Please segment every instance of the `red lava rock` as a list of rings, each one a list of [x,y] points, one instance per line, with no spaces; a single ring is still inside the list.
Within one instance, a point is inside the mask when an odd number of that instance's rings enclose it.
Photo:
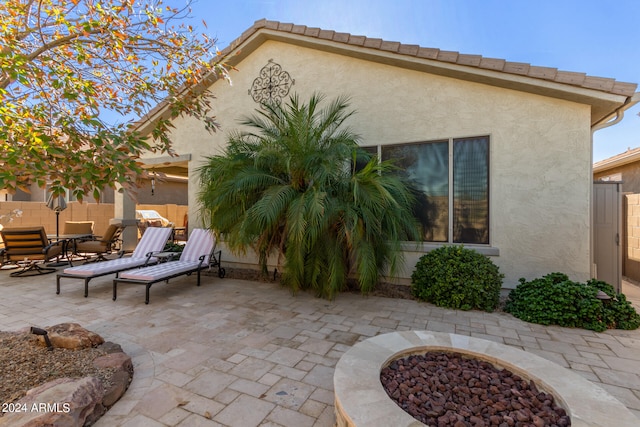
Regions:
[[[493,415],[489,417],[490,425],[495,426],[499,426],[501,423],[502,419],[503,418],[497,415]]]
[[[508,408],[506,401],[500,401],[495,403],[494,403],[493,407],[497,410],[496,411],[502,412],[507,410]]]
[[[564,409],[556,405],[554,397],[539,390],[533,381],[527,380],[505,369],[499,369],[486,362],[473,359],[458,353],[430,352],[423,355],[415,355],[393,361],[381,371],[380,379],[387,393],[400,407],[419,421],[432,427],[487,427],[491,426],[504,427],[526,426],[541,427],[553,425],[567,427],[572,424]]]
[[[529,420],[529,418],[525,411],[519,410],[518,410],[515,415],[516,420],[519,422],[525,422]]]
[[[532,403],[530,401],[523,397],[519,397],[518,400],[519,403],[523,405],[523,407],[527,408],[531,408],[532,407]]]
[[[485,425],[483,418],[476,416],[473,416],[469,417],[469,422],[475,427],[484,427]]]
[[[536,415],[533,415],[531,422],[536,426],[534,427],[543,427],[546,425],[544,420],[540,417]]]

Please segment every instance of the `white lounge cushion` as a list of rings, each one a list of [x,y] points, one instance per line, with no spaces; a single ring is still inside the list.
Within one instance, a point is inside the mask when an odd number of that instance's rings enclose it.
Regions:
[[[155,227],[148,229],[142,237],[131,257],[117,259],[100,262],[90,263],[78,266],[67,268],[63,270],[64,274],[85,277],[104,275],[138,267],[144,265],[147,260],[147,254],[151,252],[161,252],[164,248],[170,236],[172,229],[168,228]],[[150,264],[156,263],[158,260],[152,257],[149,261]]]
[[[168,262],[156,265],[128,271],[121,273],[119,277],[123,279],[146,281],[152,281],[159,280],[177,274],[185,273],[197,269],[200,264],[200,261],[175,261],[173,262]]]
[[[92,276],[106,274],[144,265],[146,261],[146,258],[138,258],[129,257],[125,258],[121,258],[100,262],[96,262],[73,267],[67,268],[62,271],[66,274],[81,276]],[[157,262],[157,259],[152,257],[149,261],[151,263]]]
[[[148,227],[131,256],[133,258],[145,258],[149,252],[159,252],[163,250],[171,234],[172,229],[167,227]]]
[[[208,266],[210,256],[215,244],[214,236],[210,231],[202,229],[194,229],[190,236],[178,261],[172,261],[157,265],[126,271],[120,274],[119,278],[123,279],[145,281],[158,281],[170,276],[196,270],[199,266],[203,267]],[[203,261],[199,261],[202,256],[205,257]]]
[[[207,265],[209,261],[209,257],[215,244],[214,236],[209,230],[201,229],[194,229],[189,237],[189,238],[180,257],[179,261],[199,261],[199,258],[203,255],[207,256],[203,262],[203,265]]]

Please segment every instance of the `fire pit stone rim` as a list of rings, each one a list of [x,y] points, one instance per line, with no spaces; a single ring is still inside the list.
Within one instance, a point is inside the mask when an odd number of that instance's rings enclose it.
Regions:
[[[617,427],[636,427],[639,421],[629,409],[603,389],[574,372],[539,356],[510,346],[478,338],[449,333],[426,331],[403,331],[379,335],[365,340],[355,345],[344,354],[336,365],[334,376],[335,404],[337,427],[374,427],[391,425],[413,427],[423,425],[396,405],[387,395],[380,381],[380,372],[390,361],[412,354],[419,354],[428,351],[447,351],[463,353],[507,369],[525,378],[532,379],[539,388],[553,394],[570,415],[573,427],[592,427],[609,425],[611,414],[615,414]]]

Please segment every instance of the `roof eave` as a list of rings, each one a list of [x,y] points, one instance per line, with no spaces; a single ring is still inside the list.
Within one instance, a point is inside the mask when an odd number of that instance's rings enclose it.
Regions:
[[[591,125],[601,122],[612,115],[628,101],[628,96],[528,76],[485,68],[462,65],[415,55],[416,50],[405,46],[408,54],[368,47],[364,45],[341,42],[337,42],[333,39],[326,39],[266,28],[261,28],[237,40],[241,43],[234,43],[222,52],[224,61],[232,65],[238,64],[267,40],[271,40],[295,44],[301,46],[352,57],[449,77],[566,100],[592,106],[592,114]]]
[[[593,172],[596,173],[604,172],[611,169],[629,164],[640,161],[640,152],[636,152],[629,155],[625,156],[615,159],[606,159],[602,161],[596,163],[593,167]]]
[[[591,106],[591,126],[602,123],[634,104],[629,101],[638,85],[630,83],[618,82],[612,79],[587,76],[582,73],[565,72],[552,68],[538,67],[527,64],[509,62],[500,59],[484,58],[478,55],[466,55],[413,45],[404,44],[297,25],[265,20],[259,20],[221,52],[214,60],[234,67],[266,41],[273,40],[404,68],[550,97]],[[168,103],[164,101],[133,125],[133,129],[143,133],[148,132],[156,119],[168,116]],[[212,75],[198,90],[203,90],[218,79]]]

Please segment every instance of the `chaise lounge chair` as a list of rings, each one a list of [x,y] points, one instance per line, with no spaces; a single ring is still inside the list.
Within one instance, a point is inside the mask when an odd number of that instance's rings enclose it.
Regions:
[[[117,297],[117,283],[125,283],[142,284],[146,286],[145,300],[145,304],[149,304],[149,289],[155,283],[163,281],[168,281],[169,279],[197,272],[197,286],[200,286],[200,273],[202,268],[209,267],[210,259],[213,255],[215,244],[214,237],[210,231],[202,229],[194,229],[186,244],[182,253],[178,261],[171,261],[143,268],[122,272],[113,282],[113,300],[115,301]],[[149,228],[144,234],[148,233],[152,228]]]
[[[60,278],[66,278],[80,279],[84,280],[85,288],[84,296],[88,297],[88,284],[91,279],[110,274],[117,273],[134,268],[156,263],[159,260],[152,255],[162,251],[172,232],[172,228],[162,228],[158,227],[149,230],[142,238],[138,244],[131,257],[122,257],[125,252],[121,252],[121,257],[113,260],[91,263],[73,267],[67,268],[61,273],[57,274],[56,285],[56,294],[60,294]]]

